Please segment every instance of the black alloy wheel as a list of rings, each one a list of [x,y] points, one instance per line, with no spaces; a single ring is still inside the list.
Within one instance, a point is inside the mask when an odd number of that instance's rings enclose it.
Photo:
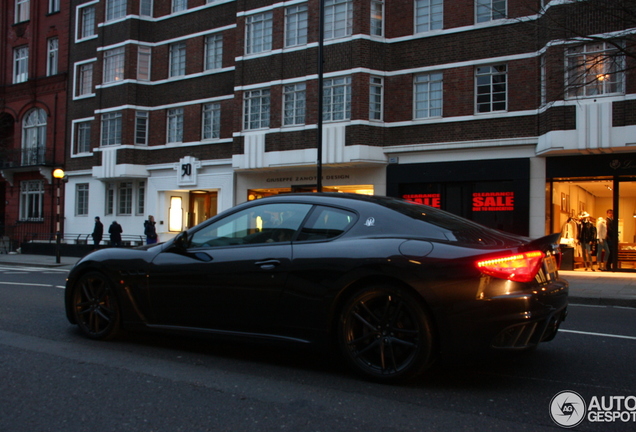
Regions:
[[[120,326],[120,314],[117,300],[110,283],[103,274],[96,272],[90,272],[80,277],[80,278],[74,286],[73,299],[73,310],[76,321],[82,333],[89,338],[103,340],[112,338],[118,333]]]
[[[416,376],[430,366],[434,357],[433,348],[433,336],[428,316],[417,298],[406,291],[389,286],[372,286],[359,291],[346,302],[340,316],[338,334],[340,348],[345,358],[351,366],[366,377],[375,381],[389,383],[397,382]]]

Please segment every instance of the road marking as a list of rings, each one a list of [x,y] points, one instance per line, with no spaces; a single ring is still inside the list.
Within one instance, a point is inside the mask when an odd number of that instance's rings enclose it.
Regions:
[[[13,285],[28,286],[47,287],[54,287],[54,285],[48,284],[25,283],[13,282],[0,282],[1,285]]]
[[[596,336],[607,337],[618,338],[623,339],[636,340],[636,337],[634,336],[617,335],[601,333],[589,332],[570,330],[563,329],[559,329],[559,332],[561,332],[579,334]]]

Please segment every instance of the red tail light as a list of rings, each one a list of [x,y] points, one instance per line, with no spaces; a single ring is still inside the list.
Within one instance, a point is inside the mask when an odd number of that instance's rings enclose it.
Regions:
[[[538,272],[545,254],[540,251],[531,251],[503,257],[479,261],[477,262],[477,266],[482,273],[500,278],[518,282],[529,282],[533,280]]]

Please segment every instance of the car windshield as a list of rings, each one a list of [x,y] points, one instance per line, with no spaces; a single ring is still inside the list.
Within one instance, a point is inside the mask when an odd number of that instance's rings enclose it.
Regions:
[[[427,206],[402,200],[388,198],[380,202],[386,207],[412,218],[437,227],[442,235],[449,241],[488,246],[502,246],[511,242],[520,243],[524,242],[518,236],[489,228],[442,210]]]

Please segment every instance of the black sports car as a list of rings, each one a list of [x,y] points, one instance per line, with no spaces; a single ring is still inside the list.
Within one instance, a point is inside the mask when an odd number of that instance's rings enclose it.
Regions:
[[[182,233],[164,244],[133,249],[115,248],[99,250],[81,259],[68,275],[65,300],[67,318],[91,339],[111,339],[121,329],[142,329],[185,332],[323,346],[335,344],[352,367],[370,379],[391,382],[411,377],[425,370],[442,350],[462,350],[471,347],[523,350],[552,339],[566,315],[568,283],[558,277],[558,234],[534,240],[490,229],[438,209],[392,198],[327,193],[323,194],[285,194],[244,203]]]

